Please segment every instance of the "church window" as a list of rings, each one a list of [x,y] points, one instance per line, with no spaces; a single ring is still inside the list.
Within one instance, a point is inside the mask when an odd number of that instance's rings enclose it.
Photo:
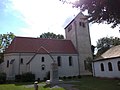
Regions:
[[[72,25],[69,25],[68,29],[68,33],[71,29],[72,31]]]
[[[83,21],[82,25],[85,29],[85,23]]]
[[[41,61],[44,62],[44,57],[43,58],[42,56]]]
[[[7,67],[9,67],[9,60],[7,60]]]
[[[61,66],[61,57],[59,55],[57,58],[58,66]]]
[[[85,28],[85,23],[83,22],[79,22],[79,26],[81,26]]]
[[[83,25],[82,24],[82,22],[79,22],[79,26]]]
[[[20,63],[23,64],[23,58],[21,58]]]
[[[112,64],[111,62],[108,62],[108,67],[109,71],[113,71]]]
[[[41,67],[42,70],[45,70],[45,66],[44,63]]]
[[[70,55],[69,60],[69,66],[72,66],[73,65],[72,58]]]
[[[118,65],[118,69],[120,72],[120,62],[119,60],[117,64]]]
[[[102,62],[101,65],[100,63],[101,71],[104,71],[104,64]]]

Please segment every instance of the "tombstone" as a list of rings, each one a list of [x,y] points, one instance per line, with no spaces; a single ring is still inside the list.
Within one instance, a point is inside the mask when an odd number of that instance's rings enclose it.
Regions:
[[[52,86],[53,84],[53,86],[57,84],[58,84],[59,79],[58,74],[58,67],[57,63],[53,62],[51,65],[50,76],[50,82]]]

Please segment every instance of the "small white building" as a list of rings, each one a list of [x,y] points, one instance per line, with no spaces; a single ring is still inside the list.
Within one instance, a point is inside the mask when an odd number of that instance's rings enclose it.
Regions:
[[[120,45],[116,46],[115,46],[111,48],[107,51],[100,56],[102,57],[97,58],[93,63],[93,76],[97,77],[101,77],[114,78],[120,78]]]
[[[4,58],[4,71],[7,75],[7,79],[14,79],[15,75],[20,74],[27,72],[31,72],[35,74],[36,75],[36,79],[39,78],[42,80],[46,77],[47,74],[50,70],[50,66],[53,61],[52,58],[55,60],[59,67],[58,70],[59,77],[68,76],[86,75],[90,75],[91,73],[84,67],[86,67],[86,63],[85,62],[86,58],[91,57],[92,59],[91,43],[89,29],[89,24],[86,16],[85,16],[81,13],[79,13],[65,28],[66,39],[62,40],[48,39],[35,38],[25,37],[15,37],[15,38],[10,45],[5,51]]]

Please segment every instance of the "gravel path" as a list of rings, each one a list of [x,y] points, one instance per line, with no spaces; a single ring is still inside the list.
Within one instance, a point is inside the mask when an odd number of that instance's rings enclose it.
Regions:
[[[60,88],[61,87],[65,89],[66,90],[80,90],[74,87],[75,85],[69,83],[74,82],[80,82],[78,81],[64,81],[66,82],[63,81],[59,83],[59,84],[52,87],[50,88]],[[26,85],[23,87],[29,88],[34,87],[34,84],[30,84],[32,85]],[[45,86],[47,84],[38,84],[38,86]]]

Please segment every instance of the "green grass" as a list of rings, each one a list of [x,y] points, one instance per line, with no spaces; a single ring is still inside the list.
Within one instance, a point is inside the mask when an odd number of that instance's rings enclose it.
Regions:
[[[1,84],[0,86],[0,90],[34,90],[34,88],[27,88],[22,84]],[[65,90],[63,88],[51,89],[48,87],[43,87],[45,86],[41,87],[43,86],[39,87],[39,89],[37,90]],[[26,84],[25,83],[25,85],[26,85]]]
[[[75,84],[75,87],[80,89],[81,90],[120,90],[120,85],[117,84],[120,83],[120,80],[106,79],[95,78],[88,76],[90,77],[83,77],[79,79],[76,79],[80,81],[81,82],[74,82],[70,83],[70,81],[69,84]],[[25,85],[29,85],[33,83],[16,83],[14,84],[0,84],[0,90],[34,90],[34,88],[26,88]],[[55,89],[52,89],[48,87],[42,86],[38,88],[40,89],[38,90],[66,90],[62,88],[57,89],[59,88]],[[68,82],[69,80],[66,80],[68,84]],[[74,80],[73,78],[72,80]]]
[[[78,86],[75,86],[81,90],[120,90],[120,85],[117,84],[120,83],[120,80],[107,79],[103,79],[90,77],[82,77],[80,80],[80,82],[72,83]]]

